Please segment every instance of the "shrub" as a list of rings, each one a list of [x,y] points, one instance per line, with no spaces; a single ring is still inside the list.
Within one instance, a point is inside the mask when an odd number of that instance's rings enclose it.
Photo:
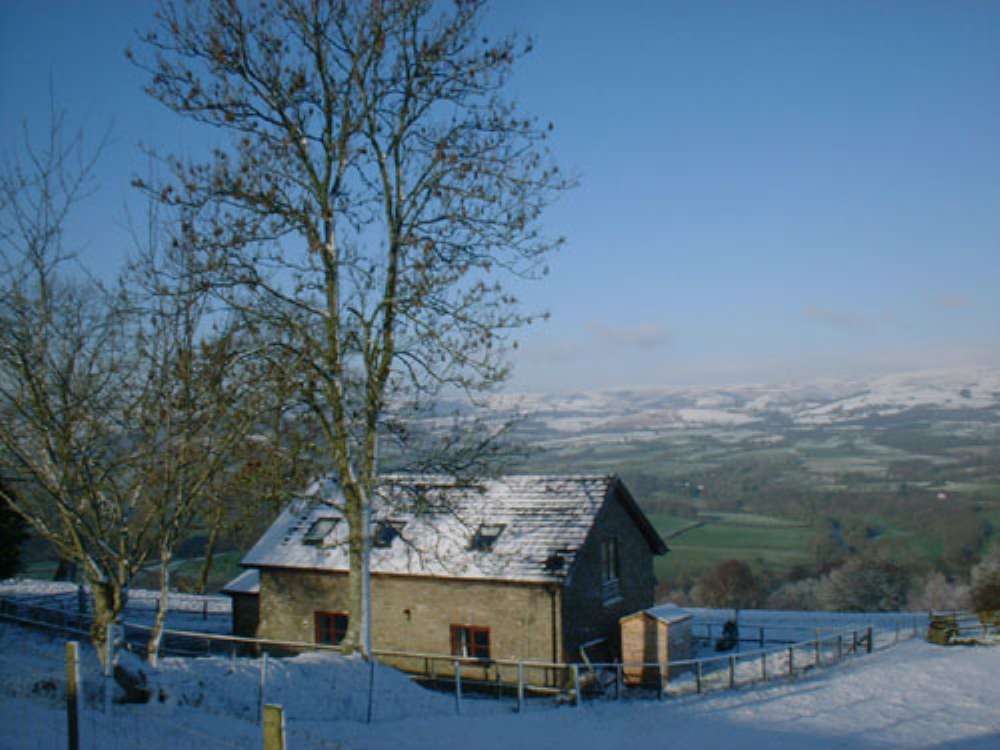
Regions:
[[[996,546],[971,570],[971,596],[974,609],[979,612],[991,612],[1000,610],[1000,546]]]
[[[853,557],[821,580],[817,594],[818,602],[823,609],[838,611],[897,611],[904,608],[910,579],[903,569],[887,561],[863,557]]]

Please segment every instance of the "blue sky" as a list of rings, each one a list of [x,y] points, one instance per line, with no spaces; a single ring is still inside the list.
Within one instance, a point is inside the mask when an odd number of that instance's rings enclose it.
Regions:
[[[1000,2],[786,2],[504,2],[496,3],[488,19],[489,31],[514,30],[534,36],[537,48],[519,67],[509,90],[525,110],[556,122],[553,149],[562,166],[579,174],[582,183],[547,214],[546,227],[569,238],[546,280],[517,289],[528,307],[551,311],[551,321],[524,333],[512,387],[535,390],[792,380],[874,374],[893,370],[1000,364]],[[73,227],[87,264],[102,270],[115,267],[126,244],[122,206],[132,199],[128,177],[145,171],[138,143],[196,153],[215,137],[179,121],[141,93],[144,76],[122,58],[135,29],[146,27],[151,9],[141,2],[8,2],[0,3],[0,130],[6,150],[21,119],[45,123],[51,80],[58,102],[94,135],[114,120],[114,141],[102,161],[101,188]]]

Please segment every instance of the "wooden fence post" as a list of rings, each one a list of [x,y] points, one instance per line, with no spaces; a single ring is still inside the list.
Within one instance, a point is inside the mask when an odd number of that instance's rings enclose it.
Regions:
[[[701,695],[702,692],[702,661],[698,660],[696,663],[696,692]]]
[[[79,667],[78,642],[69,640],[66,644],[66,681],[68,750],[79,750],[79,729],[78,700],[80,676]]]
[[[767,682],[767,653],[762,651],[760,656],[761,668],[761,673],[762,681]]]
[[[366,723],[372,723],[374,700],[375,665],[375,659],[369,652],[368,659],[369,670]]]
[[[268,661],[268,653],[263,651],[260,658],[259,665],[259,680],[258,703],[258,711],[257,713],[259,722],[263,720],[263,715],[267,667]]]
[[[580,685],[579,672],[579,667],[576,663],[570,665],[571,679],[573,694],[573,700],[574,704],[578,709],[581,705]]]
[[[268,704],[263,707],[263,742],[264,750],[285,750],[285,721],[282,706]]]
[[[788,649],[788,673],[790,677],[794,675],[794,647],[790,646]]]
[[[814,666],[818,668],[821,662],[821,651],[820,640],[817,638],[814,642]]]
[[[732,689],[735,687],[735,655],[730,655],[728,660],[729,674],[729,688]]]
[[[524,711],[524,680],[523,663],[519,661],[517,664],[517,710],[519,714]]]
[[[867,628],[866,639],[866,652],[870,654],[873,650],[873,626],[869,625]]]
[[[851,651],[852,655],[856,655],[858,646],[858,635],[856,630],[852,632],[852,642]]]
[[[765,642],[764,633],[764,627],[760,625],[759,630],[759,647],[763,650]]]
[[[457,714],[461,713],[462,692],[461,677],[461,664],[460,659],[454,659],[454,666],[455,688],[455,705]]]
[[[109,715],[111,710],[112,688],[112,680],[115,630],[113,622],[107,624],[105,634],[105,656],[103,668],[103,691],[104,713]]]

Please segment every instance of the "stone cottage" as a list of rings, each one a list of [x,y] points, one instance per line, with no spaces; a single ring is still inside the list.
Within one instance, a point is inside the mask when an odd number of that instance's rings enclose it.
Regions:
[[[463,485],[433,478],[400,475],[386,478],[373,510],[372,588],[374,649],[453,655],[479,660],[502,659],[554,662],[579,661],[584,647],[591,658],[618,655],[618,621],[622,616],[652,606],[655,583],[652,560],[668,549],[618,476],[515,476]],[[317,482],[304,497],[291,503],[242,561],[243,566],[258,573],[233,587],[237,634],[264,638],[337,644],[343,638],[348,624],[347,524],[329,500],[338,496],[335,482]]]

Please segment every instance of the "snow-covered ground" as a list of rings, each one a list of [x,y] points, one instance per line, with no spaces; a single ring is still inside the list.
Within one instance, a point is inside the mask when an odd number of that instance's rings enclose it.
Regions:
[[[696,698],[588,702],[579,708],[531,702],[523,715],[513,714],[510,704],[467,699],[462,716],[455,716],[451,696],[424,691],[390,669],[379,670],[376,676],[376,718],[370,726],[362,721],[368,674],[360,662],[335,656],[285,660],[268,684],[267,701],[288,705],[287,718],[289,748],[338,748],[402,750],[409,748],[600,748],[668,747],[719,748],[918,748],[992,749],[1000,747],[1000,647],[936,647],[914,639],[884,651],[792,680]],[[254,670],[222,659],[166,660],[153,683],[164,688],[167,698],[144,706],[115,706],[109,717],[100,712],[93,654],[84,654],[85,692],[90,697],[81,722],[82,747],[164,749],[197,743],[201,748],[258,746],[260,731],[254,722],[256,695]],[[65,747],[65,714],[56,685],[61,675],[62,642],[5,624],[0,629],[0,747],[13,749]]]
[[[143,706],[114,705],[107,715],[102,711],[100,667],[90,646],[80,645],[84,701],[81,720],[82,748],[162,750],[196,744],[202,749],[259,747],[260,730],[256,722],[260,700],[285,706],[289,748],[360,748],[403,750],[410,748],[617,748],[649,747],[738,748],[1000,748],[1000,646],[936,647],[912,638],[893,645],[897,621],[905,637],[912,634],[913,614],[884,615],[742,611],[742,626],[786,627],[811,639],[818,628],[827,633],[876,624],[876,653],[798,672],[799,676],[696,697],[672,697],[694,678],[690,673],[670,682],[668,698],[588,699],[579,709],[547,699],[530,699],[523,715],[514,714],[514,702],[466,696],[458,716],[453,695],[425,690],[395,670],[379,666],[374,679],[374,723],[365,723],[370,675],[364,661],[332,654],[310,654],[268,661],[262,697],[259,659],[218,657],[164,658],[155,673],[129,654],[124,663],[146,672],[154,700]],[[64,638],[0,622],[0,748],[65,748]],[[67,595],[65,591],[47,585],[0,584],[2,595]],[[737,664],[737,682],[753,677],[759,663],[750,658]],[[769,675],[782,675],[788,662],[779,651],[768,658]],[[695,610],[699,621],[721,622],[732,613],[718,610]],[[726,681],[721,673],[706,678],[707,687],[720,688]],[[809,666],[807,648],[796,668]]]

